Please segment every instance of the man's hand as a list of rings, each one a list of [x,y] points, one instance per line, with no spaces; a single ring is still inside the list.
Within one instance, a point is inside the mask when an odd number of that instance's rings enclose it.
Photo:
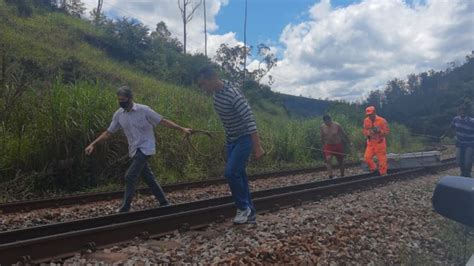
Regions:
[[[190,128],[181,128],[181,132],[182,131],[187,135],[191,134],[193,130]]]
[[[107,131],[104,131],[100,136],[86,147],[85,152],[86,155],[90,155],[94,151],[95,145],[96,144],[109,138],[112,134]]]
[[[372,132],[375,133],[380,133],[380,128],[376,126],[375,125],[372,129]]]
[[[91,144],[90,145],[86,147],[85,152],[86,156],[87,155],[93,154],[92,153],[94,150],[94,146],[95,145]]]
[[[160,123],[160,125],[164,126],[168,128],[176,130],[181,131],[186,134],[188,134],[188,135],[192,133],[192,129],[188,128],[181,127],[181,126],[177,124],[170,120],[163,118]]]
[[[260,160],[265,154],[265,152],[262,147],[261,145],[257,145],[254,149],[255,157],[256,160]]]

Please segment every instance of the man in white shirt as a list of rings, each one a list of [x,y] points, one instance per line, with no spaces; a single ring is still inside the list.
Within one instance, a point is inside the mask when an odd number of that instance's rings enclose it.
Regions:
[[[179,130],[186,134],[191,134],[191,129],[182,127],[169,120],[164,118],[149,107],[145,105],[134,103],[132,90],[127,86],[122,86],[117,91],[117,97],[120,107],[115,113],[108,129],[104,132],[85,149],[85,154],[90,155],[94,150],[95,144],[107,139],[114,133],[121,129],[124,131],[128,141],[129,156],[133,159],[125,175],[126,186],[123,203],[118,212],[129,212],[135,189],[135,185],[140,174],[142,174],[145,181],[160,204],[160,206],[167,206],[169,204],[160,185],[156,182],[155,177],[148,163],[148,158],[156,153],[156,143],[153,128],[159,124],[169,128]]]

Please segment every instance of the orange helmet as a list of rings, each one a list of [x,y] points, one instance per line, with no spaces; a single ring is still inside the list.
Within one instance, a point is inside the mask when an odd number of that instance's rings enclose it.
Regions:
[[[367,107],[365,111],[366,113],[366,115],[375,114],[376,112],[376,110],[374,106],[370,106],[368,107]]]

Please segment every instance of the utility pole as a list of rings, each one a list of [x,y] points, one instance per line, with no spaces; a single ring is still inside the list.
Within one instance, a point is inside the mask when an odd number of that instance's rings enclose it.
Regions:
[[[245,8],[244,25],[244,62],[243,79],[242,84],[246,83],[245,82],[246,74],[246,70],[247,52],[247,44],[246,37],[247,19],[247,0],[245,0]]]
[[[206,0],[203,0],[204,16],[204,25],[205,41],[205,55],[207,58],[207,23],[206,19],[207,21],[206,10]]]

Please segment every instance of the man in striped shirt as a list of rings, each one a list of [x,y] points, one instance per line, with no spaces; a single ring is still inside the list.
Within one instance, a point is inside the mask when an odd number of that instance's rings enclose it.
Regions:
[[[455,130],[456,134],[456,156],[458,164],[461,170],[461,176],[467,177],[471,177],[472,166],[473,162],[474,150],[474,118],[469,116],[470,108],[466,105],[462,105],[458,110],[458,115],[452,120],[451,127]]]
[[[227,161],[225,171],[225,176],[228,181],[237,210],[236,216],[234,219],[234,224],[256,223],[256,211],[252,202],[251,197],[246,170],[248,159],[252,150],[254,151],[256,159],[260,159],[264,154],[257,131],[255,119],[251,109],[246,99],[240,91],[225,81],[219,79],[218,75],[212,67],[208,66],[200,70],[197,80],[198,85],[209,93],[213,93],[214,108],[223,124],[226,134],[226,139],[227,143],[226,147]]]

